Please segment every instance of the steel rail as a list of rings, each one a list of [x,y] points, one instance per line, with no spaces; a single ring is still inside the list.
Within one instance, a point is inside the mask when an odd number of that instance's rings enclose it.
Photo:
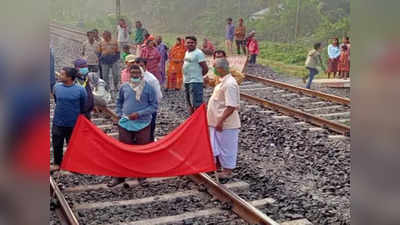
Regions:
[[[63,30],[77,34],[81,35],[86,36],[86,33],[82,31],[67,27],[63,25],[55,24],[57,23],[51,22],[53,23],[49,23],[49,26],[54,28],[57,29]]]
[[[211,179],[208,175],[204,173],[192,175],[188,176],[196,183],[205,185],[209,193],[221,201],[228,203],[232,207],[231,210],[243,219],[251,224],[266,225],[280,225],[274,221],[266,215],[233,192],[225,187],[225,186],[218,183]],[[100,109],[105,113],[111,117],[114,121],[118,119],[118,116],[111,110],[107,107],[101,107]]]
[[[65,35],[63,35],[55,31],[51,31],[50,29],[50,34],[63,38],[76,42],[80,44],[84,41],[82,40],[81,40]]]
[[[350,127],[345,125],[328,120],[308,113],[286,106],[253,96],[247,94],[241,93],[240,96],[249,101],[259,104],[263,106],[277,111],[282,113],[296,118],[301,119],[307,122],[321,127],[326,128],[338,133],[342,134],[346,136],[350,136]]]
[[[296,86],[282,82],[261,77],[249,74],[246,74],[246,78],[244,78],[251,81],[260,82],[269,85],[275,86],[281,88],[287,89],[295,92],[304,94],[309,96],[313,96],[333,102],[342,104],[346,105],[350,105],[351,104],[351,100],[349,98],[345,98],[329,94],[324,93],[319,91],[312,90]]]
[[[231,206],[231,210],[239,216],[250,224],[267,225],[279,225],[279,224],[250,204],[233,192],[227,188],[223,185],[218,183],[211,179],[211,177],[204,173],[192,175],[188,176],[194,181],[199,184],[206,185],[208,192],[219,200],[227,203]]]
[[[50,175],[50,188],[52,196],[54,194],[60,204],[62,213],[64,218],[68,224],[69,225],[79,225],[79,223],[75,215],[70,207],[67,202],[64,196],[58,187],[56,183],[52,177]]]
[[[194,182],[205,185],[209,193],[221,201],[227,203],[231,206],[231,210],[249,223],[251,224],[264,225],[280,225],[274,221],[266,215],[233,192],[225,187],[224,185],[218,183],[211,179],[211,177],[204,173],[198,174],[189,176]],[[117,114],[107,107],[99,107],[99,109],[109,116],[110,116],[113,121],[117,121],[119,118]]]

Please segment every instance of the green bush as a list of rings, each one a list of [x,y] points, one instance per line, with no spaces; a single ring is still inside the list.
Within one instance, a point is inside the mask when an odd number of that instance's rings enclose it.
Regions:
[[[288,64],[303,65],[306,59],[306,56],[309,49],[305,46],[296,44],[280,43],[263,41],[259,43],[260,53],[260,58],[276,61],[282,62]]]

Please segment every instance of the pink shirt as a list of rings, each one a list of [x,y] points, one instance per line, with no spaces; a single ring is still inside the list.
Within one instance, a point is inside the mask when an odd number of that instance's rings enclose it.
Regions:
[[[252,38],[249,42],[248,45],[249,52],[250,54],[254,54],[258,55],[259,53],[258,41]]]
[[[127,68],[125,68],[125,69],[121,71],[121,84],[128,82],[129,82],[130,76],[130,74]]]

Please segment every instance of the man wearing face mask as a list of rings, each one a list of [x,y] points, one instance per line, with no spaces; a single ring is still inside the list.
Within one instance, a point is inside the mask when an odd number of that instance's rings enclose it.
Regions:
[[[214,74],[220,78],[221,82],[216,86],[209,101],[207,109],[207,113],[210,135],[210,140],[217,163],[218,166],[222,167],[222,171],[219,176],[222,178],[228,178],[232,175],[232,171],[236,166],[238,146],[238,141],[239,129],[241,126],[239,114],[240,98],[240,93],[238,84],[229,71],[229,64],[227,60],[223,58],[215,60]]]
[[[89,74],[89,70],[86,59],[76,59],[74,63],[75,69],[77,69],[79,73],[77,78],[74,82],[85,88],[87,95],[87,97],[83,111],[83,113],[87,119],[91,120],[91,112],[93,111],[94,107],[94,99],[92,91],[91,82],[88,75]]]
[[[119,141],[126,144],[137,145],[144,145],[151,142],[150,137],[152,114],[157,111],[158,105],[157,96],[155,90],[144,80],[143,75],[144,71],[137,65],[131,65],[129,71],[131,76],[130,81],[121,85],[117,101],[117,113],[120,118],[118,123],[119,127]],[[113,178],[108,185],[108,187],[113,187],[124,182],[126,178]]]

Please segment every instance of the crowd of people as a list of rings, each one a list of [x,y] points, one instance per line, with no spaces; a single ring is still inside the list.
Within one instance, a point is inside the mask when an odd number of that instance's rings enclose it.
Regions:
[[[114,122],[118,125],[119,141],[128,144],[143,145],[156,141],[154,133],[159,105],[163,97],[163,91],[184,89],[188,112],[191,114],[204,103],[203,98],[204,83],[211,82],[207,76],[209,69],[206,60],[206,54],[214,55],[214,75],[219,78],[215,83],[215,89],[208,103],[207,111],[210,133],[210,139],[216,162],[220,169],[218,176],[223,177],[230,177],[236,165],[240,121],[238,112],[240,101],[239,86],[236,79],[244,79],[232,75],[225,51],[221,50],[215,50],[211,42],[204,40],[204,45],[211,51],[205,52],[197,47],[197,40],[195,36],[178,37],[170,50],[163,42],[161,36],[153,37],[142,25],[140,21],[136,21],[135,43],[131,44],[130,38],[131,31],[122,18],[117,26],[117,40],[113,39],[110,31],[104,31],[101,39],[97,30],[87,31],[87,39],[82,45],[81,57],[74,61],[74,67],[64,67],[58,74],[57,82],[51,90],[55,103],[52,132],[52,139],[54,155],[54,162],[50,170],[59,170],[62,162],[64,141],[68,143],[77,119],[82,114],[90,121],[92,112],[115,100],[118,120]],[[125,178],[113,178],[107,186],[112,187],[124,182]]]
[[[226,26],[226,47],[227,51],[216,49],[209,39],[204,39],[199,49],[196,36],[176,37],[176,43],[169,49],[160,36],[154,37],[143,27],[141,21],[136,21],[135,38],[131,41],[131,31],[124,19],[120,20],[117,26],[117,39],[113,39],[112,32],[105,30],[100,38],[97,28],[87,32],[87,39],[82,45],[81,57],[74,61],[74,67],[64,67],[58,74],[58,81],[54,86],[55,78],[51,79],[51,91],[54,97],[55,105],[52,132],[52,140],[54,155],[54,163],[50,169],[58,171],[62,162],[64,141],[68,143],[79,115],[84,115],[89,121],[93,111],[103,108],[112,101],[116,101],[118,120],[114,122],[118,125],[119,141],[127,144],[138,145],[144,145],[156,141],[155,134],[156,122],[159,105],[163,97],[163,91],[179,91],[184,88],[185,98],[190,115],[203,104],[203,90],[205,82],[215,87],[207,106],[207,116],[209,128],[210,139],[216,163],[220,169],[218,176],[228,178],[232,175],[232,171],[236,166],[239,130],[241,125],[239,115],[240,97],[239,84],[244,78],[243,74],[230,68],[227,57],[232,54],[232,42],[236,40],[237,52],[250,56],[250,65],[255,64],[259,49],[254,30],[246,36],[246,29],[243,23],[243,19],[239,19],[239,25],[235,28],[230,17]],[[332,73],[334,78],[339,71],[339,77],[348,77],[350,60],[350,42],[347,36],[340,46],[337,37],[328,48],[328,76]],[[306,88],[310,88],[314,76],[319,72],[317,67],[321,66],[325,72],[320,52],[321,44],[317,43],[309,53],[306,62],[306,67],[309,71],[309,80]],[[206,61],[206,55],[214,56],[213,71],[216,78],[211,82],[207,74],[210,68]],[[112,187],[124,182],[125,178],[113,178],[108,185]],[[51,63],[54,63],[54,56],[51,52]]]
[[[314,44],[314,48],[308,52],[307,57],[305,64],[306,68],[309,72],[308,76],[303,77],[303,81],[305,84],[307,80],[306,88],[310,89],[312,81],[319,72],[317,67],[321,67],[321,69],[327,73],[329,80],[332,74],[332,78],[348,79],[350,72],[350,50],[351,46],[350,42],[350,38],[347,36],[343,38],[341,45],[338,38],[333,38],[332,43],[328,45],[327,51],[328,55],[327,68],[326,70],[322,60],[321,53],[322,47],[321,43]]]

